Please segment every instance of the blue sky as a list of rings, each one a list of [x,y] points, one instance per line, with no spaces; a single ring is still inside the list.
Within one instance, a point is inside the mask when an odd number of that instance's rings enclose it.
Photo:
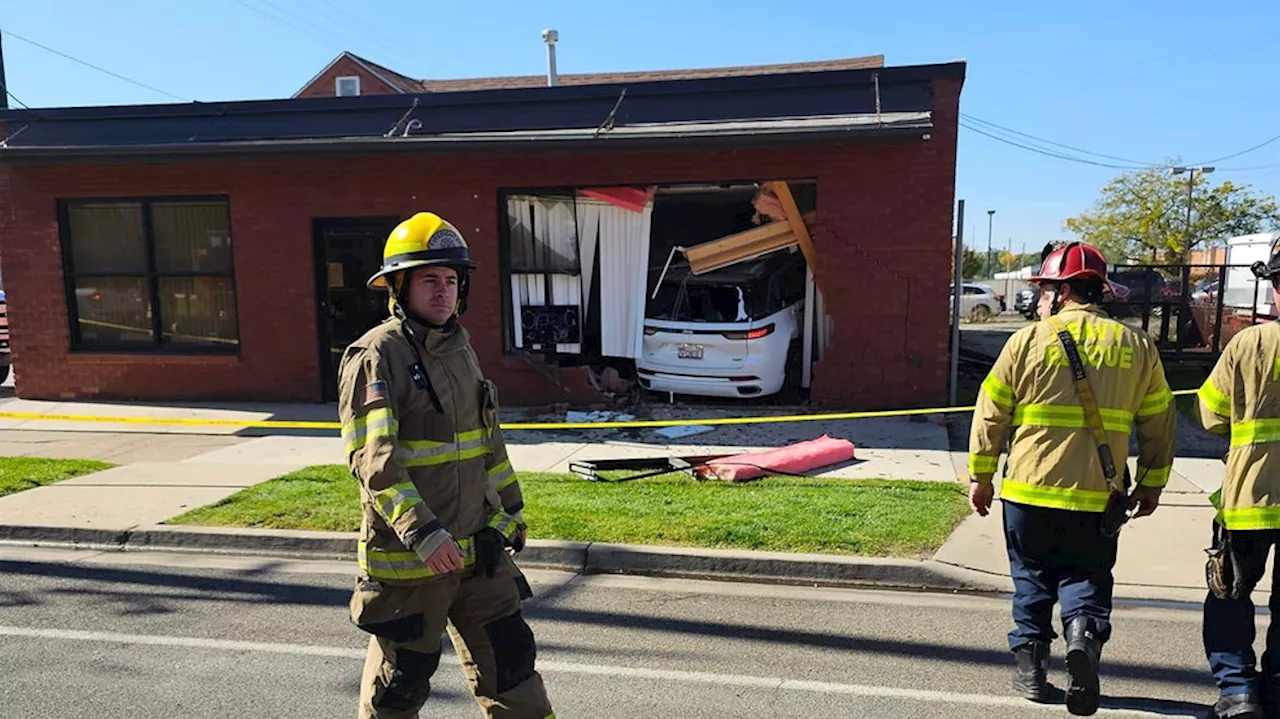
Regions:
[[[1273,0],[1198,2],[1186,0],[1081,0],[1071,3],[923,0],[907,5],[829,0],[801,2],[651,0],[647,3],[537,2],[442,3],[435,0],[212,0],[203,3],[150,0],[64,0],[48,3],[0,1],[0,28],[183,98],[206,101],[288,97],[345,48],[411,76],[438,78],[544,73],[543,27],[560,30],[559,67],[562,72],[658,69],[819,60],[882,53],[890,65],[965,60],[970,64],[960,109],[967,115],[1078,148],[1153,164],[1175,156],[1194,163],[1229,155],[1280,135],[1280,48],[1273,33],[1280,24],[1280,4]],[[1049,158],[961,129],[957,197],[968,200],[968,237],[987,242],[987,209],[995,209],[995,243],[1031,250],[1063,236],[1062,220],[1088,207],[1104,183],[1120,171]],[[31,107],[166,102],[172,99],[92,70],[7,35],[4,40],[5,67],[12,94]],[[1212,179],[1250,183],[1257,190],[1280,195],[1280,140],[1239,158],[1221,161]]]

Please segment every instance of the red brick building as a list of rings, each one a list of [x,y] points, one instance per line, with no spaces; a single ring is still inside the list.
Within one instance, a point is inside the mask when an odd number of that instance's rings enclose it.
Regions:
[[[588,358],[516,347],[511,317],[527,299],[514,298],[508,200],[519,193],[568,193],[583,188],[714,186],[775,180],[816,186],[811,234],[820,262],[814,269],[830,325],[812,355],[812,397],[821,404],[866,408],[932,405],[946,398],[949,259],[952,232],[958,110],[964,64],[745,72],[663,78],[618,76],[599,82],[491,90],[481,81],[430,90],[404,77],[361,79],[360,96],[256,102],[6,111],[0,116],[6,141],[0,151],[0,234],[19,397],[324,401],[332,391],[335,352],[385,301],[363,289],[387,229],[418,210],[435,210],[460,227],[480,265],[464,321],[482,362],[510,405],[589,399]],[[334,90],[336,77],[367,71],[345,55],[308,86]],[[398,86],[374,95],[375,81]],[[588,356],[586,332],[577,351]]]

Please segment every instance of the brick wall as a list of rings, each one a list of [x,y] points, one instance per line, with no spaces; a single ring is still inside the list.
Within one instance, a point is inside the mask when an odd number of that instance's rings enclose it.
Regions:
[[[819,219],[812,235],[822,261],[818,277],[835,321],[833,344],[814,372],[814,397],[822,404],[863,408],[922,406],[942,402],[946,394],[948,325],[946,315],[959,81],[936,87],[936,128],[930,140],[869,145],[673,152],[417,155],[106,165],[7,166],[0,168],[0,229],[19,397],[32,398],[315,400],[320,398],[312,243],[312,218],[410,214],[427,208],[447,216],[464,233],[480,265],[465,321],[479,356],[509,405],[580,398],[586,385],[582,372],[559,371],[567,392],[516,359],[502,356],[497,195],[500,187],[525,187],[817,178]],[[56,214],[57,198],[224,194],[230,196],[241,344],[238,357],[195,357],[70,353]]]

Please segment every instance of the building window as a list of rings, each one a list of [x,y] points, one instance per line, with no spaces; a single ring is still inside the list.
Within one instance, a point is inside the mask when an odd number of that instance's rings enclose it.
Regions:
[[[239,345],[228,201],[221,198],[113,201],[81,200],[61,202],[60,216],[73,350],[173,351],[235,353]]]
[[[340,97],[353,96],[360,96],[360,80],[359,76],[344,76],[336,78],[335,87],[336,96]]]

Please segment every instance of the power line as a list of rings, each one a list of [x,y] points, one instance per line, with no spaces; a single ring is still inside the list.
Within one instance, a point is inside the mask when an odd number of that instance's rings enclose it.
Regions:
[[[7,30],[1,31],[6,35],[87,67],[148,90],[184,102],[192,101],[119,74],[62,52]]]
[[[1194,164],[1200,166],[1213,164],[1220,161],[1235,158],[1252,152],[1262,148],[1280,140],[1280,134],[1259,144],[1233,154]]]
[[[1163,167],[1168,165],[1162,163],[1151,163],[1095,152],[1085,149],[1053,141],[1006,127],[997,124],[962,112],[961,117],[967,121],[999,130],[1033,140],[1080,153],[1131,164],[1155,167]]]
[[[31,109],[26,103],[24,103],[9,91],[8,91],[6,87],[5,92],[8,97],[18,104],[22,106],[23,109]]]
[[[1075,157],[1008,139],[961,121],[960,126],[969,130],[1006,144],[1043,155],[1073,162],[1108,168],[1130,170],[1150,169],[1150,165],[1122,165],[1100,162],[1083,158]]]
[[[375,43],[384,48],[397,54],[406,54],[412,56],[417,50],[402,42],[391,35],[384,33],[357,16],[350,13],[331,0],[321,0],[322,4],[331,9],[335,14],[331,14],[315,7],[309,8],[340,25],[359,33],[361,37]],[[360,26],[367,32],[356,30],[356,26]]]

